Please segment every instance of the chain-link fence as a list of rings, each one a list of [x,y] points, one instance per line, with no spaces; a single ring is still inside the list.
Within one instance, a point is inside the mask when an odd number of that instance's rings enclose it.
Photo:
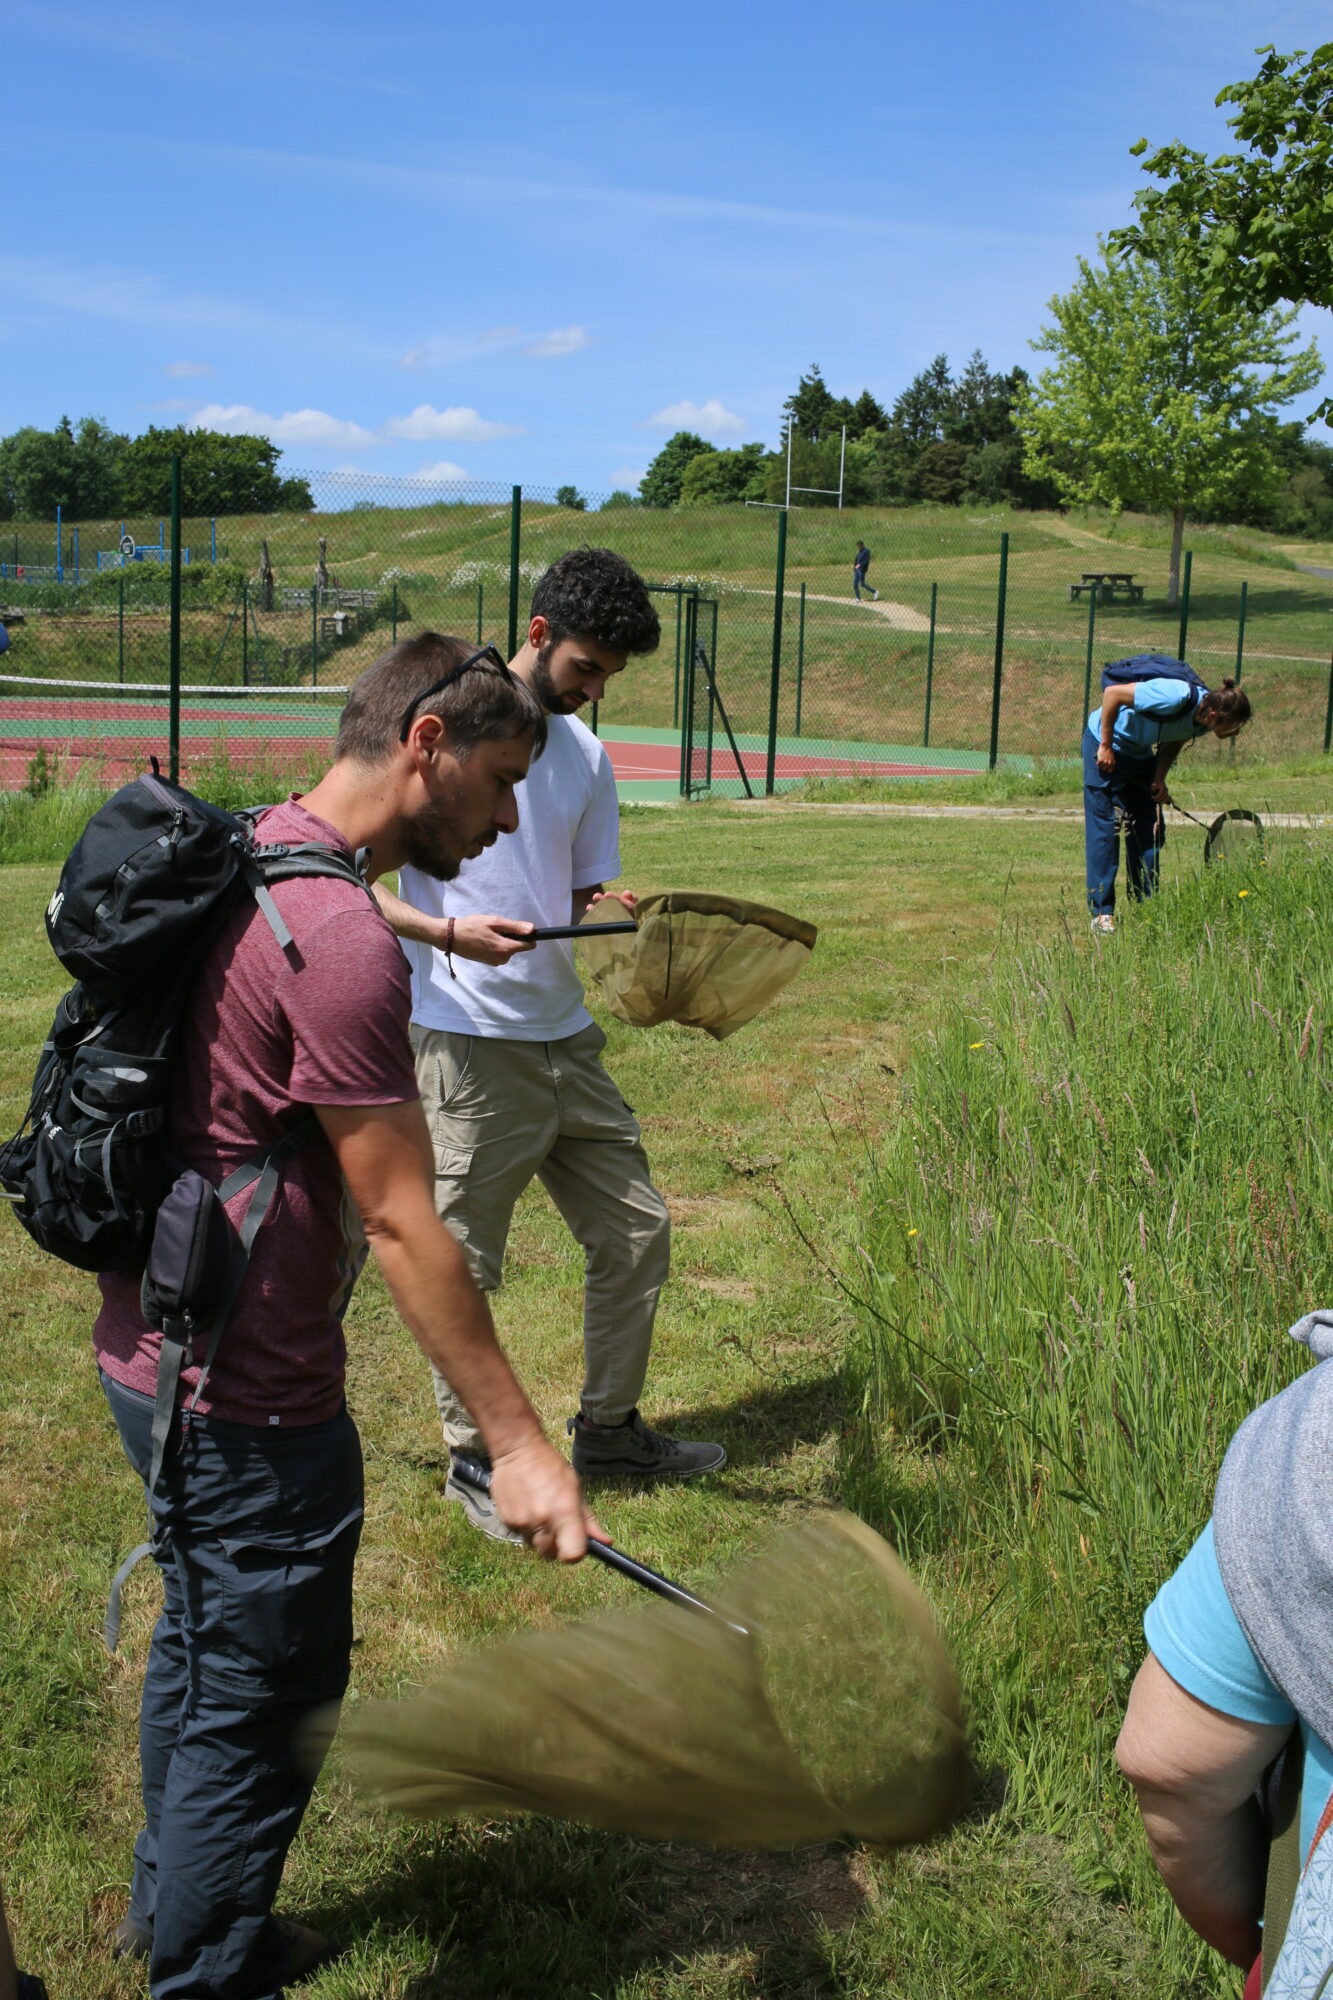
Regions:
[[[327,758],[345,688],[400,634],[430,627],[513,647],[523,636],[532,586],[553,557],[585,541],[612,547],[633,563],[653,590],[664,634],[658,653],[632,662],[596,719],[628,796],[766,793],[821,775],[917,776],[1045,761],[1074,769],[1103,663],[1140,651],[1183,652],[1210,685],[1230,674],[1251,692],[1256,719],[1234,748],[1203,743],[1195,755],[1261,761],[1326,751],[1333,717],[1333,579],[1222,531],[1194,531],[1177,604],[1167,603],[1167,537],[1155,527],[942,507],[879,511],[745,506],[665,509],[501,486],[310,474],[315,511],[180,522],[181,565],[174,579],[170,520],[10,525],[0,531],[0,607],[11,646],[0,664],[0,790],[74,774],[118,782],[150,754],[176,757],[188,777],[211,765],[306,780]],[[852,575],[858,537],[872,550],[864,587]],[[170,690],[180,684],[174,732]]]

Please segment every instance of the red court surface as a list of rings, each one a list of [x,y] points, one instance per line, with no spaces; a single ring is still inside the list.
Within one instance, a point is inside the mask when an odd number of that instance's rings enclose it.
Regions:
[[[63,778],[86,766],[110,783],[121,782],[147,766],[150,755],[167,762],[167,734],[161,703],[122,701],[94,720],[87,712],[52,716],[51,705],[26,698],[0,703],[0,790],[17,791],[28,781],[32,760],[41,744]],[[191,703],[181,713],[181,767],[188,782],[190,768],[224,757],[230,764],[306,773],[328,761],[336,727],[336,711],[326,708],[293,709],[280,718],[222,712],[205,704]],[[843,754],[821,754],[820,747],[794,748],[789,737],[776,755],[775,778],[789,783],[810,775],[883,778],[955,775],[961,759],[945,764],[884,758],[881,746],[866,746],[866,757],[845,754],[855,746],[827,746]],[[680,749],[674,742],[605,741],[617,779],[627,785],[653,785],[663,797],[680,781]],[[740,752],[750,784],[762,788],[767,770],[766,748],[750,737]],[[730,790],[739,780],[734,756],[714,742],[711,781]],[[703,777],[704,752],[697,747],[692,761],[697,781]]]

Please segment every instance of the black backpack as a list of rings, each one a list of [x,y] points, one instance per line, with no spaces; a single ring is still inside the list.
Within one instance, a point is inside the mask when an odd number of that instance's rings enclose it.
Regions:
[[[259,845],[253,813],[227,813],[152,771],[121,789],[92,817],[67,860],[45,918],[55,955],[78,982],[62,997],[37,1067],[27,1114],[17,1134],[0,1149],[0,1186],[19,1222],[42,1249],[86,1271],[141,1273],[144,1318],[164,1334],[155,1408],[151,1493],[160,1475],[182,1365],[197,1335],[210,1341],[192,1404],[200,1393],[242,1279],[251,1244],[272,1203],[285,1159],[319,1133],[314,1113],[306,1113],[266,1152],[245,1163],[218,1188],[171,1156],[166,1134],[167,1092],[174,1036],[203,957],[240,898],[253,894],[284,951],[294,943],[269,891],[269,883],[297,876],[331,876],[366,887],[358,861],[327,845]],[[255,1189],[239,1233],[231,1227],[222,1203],[251,1184]]]

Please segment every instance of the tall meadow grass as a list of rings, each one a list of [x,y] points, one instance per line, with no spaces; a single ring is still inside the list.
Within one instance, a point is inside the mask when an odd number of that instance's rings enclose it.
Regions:
[[[1133,1910],[1164,1950],[1154,1994],[1230,1990],[1168,1916],[1111,1755],[1130,1680],[1142,1653],[1141,1611],[1206,1522],[1221,1454],[1244,1414],[1298,1373],[1309,1357],[1286,1338],[1287,1325],[1310,1306],[1333,1302],[1333,1000],[1333,874],[1311,848],[1295,842],[1249,867],[1215,867],[1122,916],[1117,935],[1094,943],[1080,928],[1049,947],[1003,943],[983,1003],[953,1008],[909,1067],[900,1118],[873,1151],[856,1291],[861,1320],[850,1363],[855,1400],[844,1487],[852,1504],[888,1531],[934,1589],[970,1689],[981,1760],[1003,1772],[1005,1802],[994,1824],[1020,1836],[1065,1839],[1072,1876]]]

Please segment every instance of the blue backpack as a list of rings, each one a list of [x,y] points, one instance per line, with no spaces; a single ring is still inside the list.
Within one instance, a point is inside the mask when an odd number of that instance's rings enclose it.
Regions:
[[[1183,717],[1211,692],[1187,662],[1160,654],[1148,653],[1126,658],[1106,665],[1102,670],[1100,686],[1103,692],[1110,686],[1135,684],[1156,679],[1172,679],[1182,682],[1182,694],[1178,715]],[[1178,717],[1162,717],[1161,720],[1174,720]]]

